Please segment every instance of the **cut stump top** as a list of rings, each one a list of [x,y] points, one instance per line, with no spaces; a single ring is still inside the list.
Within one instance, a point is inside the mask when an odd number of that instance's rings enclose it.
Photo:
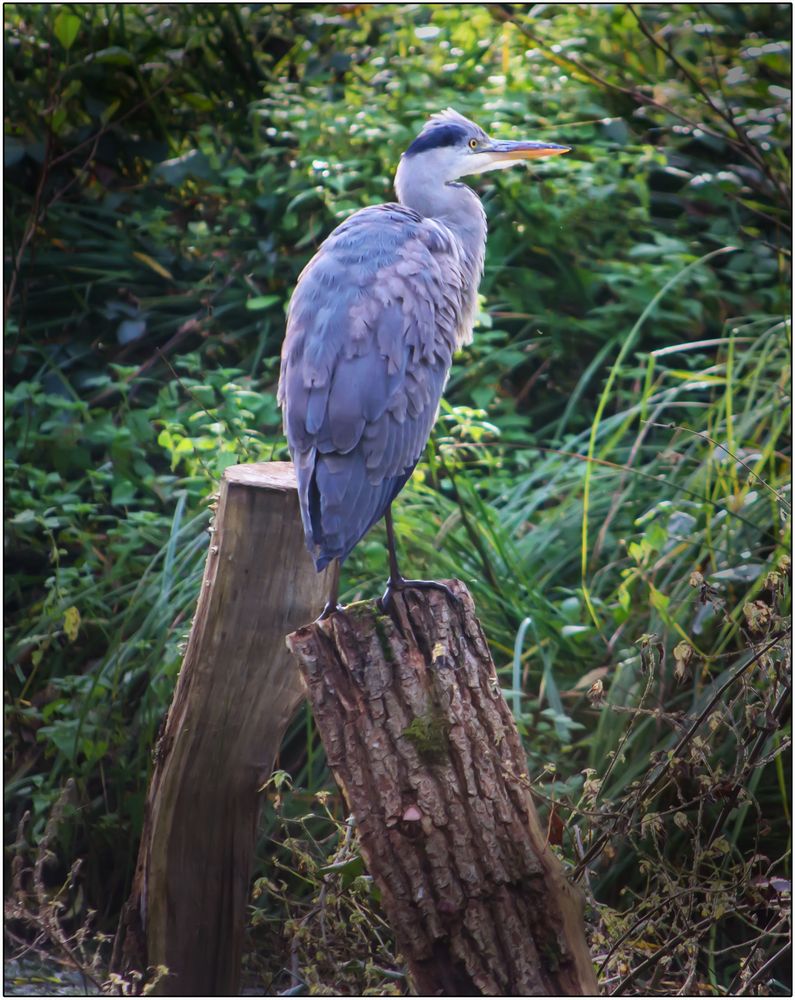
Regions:
[[[297,490],[297,482],[292,462],[262,462],[230,466],[224,471],[223,476],[226,481],[232,484],[282,491]]]

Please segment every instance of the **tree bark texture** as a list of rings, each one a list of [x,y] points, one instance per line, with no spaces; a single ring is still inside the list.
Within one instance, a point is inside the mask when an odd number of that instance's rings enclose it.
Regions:
[[[547,845],[531,799],[526,759],[512,715],[505,701],[471,597],[462,582],[451,581],[457,601],[436,590],[409,590],[398,594],[388,616],[371,603],[358,604],[292,634],[287,642],[299,661],[330,765],[356,820],[363,853],[419,995],[596,995],[598,987],[584,935],[581,900]]]
[[[317,575],[304,543],[293,467],[290,463],[266,463],[232,467],[224,473],[196,614],[172,701],[156,747],[137,866],[131,895],[123,910],[114,948],[113,969],[123,974],[164,964],[169,972],[155,988],[161,995],[225,995],[238,993],[242,945],[260,802],[259,790],[269,777],[287,725],[304,696],[302,681],[283,642],[287,632],[317,615],[324,602],[326,574]]]

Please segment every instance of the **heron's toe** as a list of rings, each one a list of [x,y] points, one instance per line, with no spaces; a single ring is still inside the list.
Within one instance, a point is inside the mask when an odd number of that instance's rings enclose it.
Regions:
[[[338,603],[330,601],[329,600],[324,607],[322,612],[315,621],[318,622],[322,621],[337,613],[344,613],[344,607]]]

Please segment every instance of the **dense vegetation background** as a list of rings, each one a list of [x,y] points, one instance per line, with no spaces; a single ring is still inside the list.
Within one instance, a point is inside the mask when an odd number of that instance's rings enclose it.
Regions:
[[[103,978],[102,932],[111,932],[132,875],[152,745],[180,663],[207,545],[208,501],[227,464],[286,456],[274,394],[286,302],[298,273],[325,235],[353,209],[389,198],[396,160],[429,112],[451,105],[499,136],[548,138],[575,146],[568,157],[474,180],[489,215],[490,235],[476,342],[457,360],[432,444],[395,511],[406,564],[418,576],[463,578],[472,590],[522,732],[551,838],[585,890],[593,952],[606,991],[622,993],[789,993],[790,793],[789,667],[790,13],[786,4],[637,5],[5,5],[5,197],[6,808],[9,934],[16,943],[35,938]],[[247,970],[255,990],[402,994],[408,987],[308,717],[291,732],[264,809]],[[386,570],[381,527],[357,548],[344,577],[347,598],[377,594]]]

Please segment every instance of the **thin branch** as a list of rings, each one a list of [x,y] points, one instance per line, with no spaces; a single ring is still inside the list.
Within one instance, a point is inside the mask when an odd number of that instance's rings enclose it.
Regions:
[[[758,150],[748,139],[744,131],[735,122],[732,116],[714,102],[701,83],[676,56],[673,51],[656,38],[653,32],[649,29],[632,4],[628,4],[629,10],[633,15],[641,31],[650,43],[670,60],[691,84],[713,112],[735,130],[750,156],[763,170],[767,175],[766,166]]]
[[[725,110],[715,103],[702,84],[675,55],[673,51],[656,38],[635,9],[632,4],[628,4],[629,9],[635,18],[640,30],[651,44],[665,55],[687,79],[704,100],[712,111],[724,121],[736,134],[749,159],[755,163],[773,186],[788,199],[787,193],[781,186],[773,175],[759,149],[753,144],[740,124],[735,120],[721,87],[713,50],[711,50],[716,79],[726,104]]]
[[[647,785],[639,787],[636,796],[635,810],[643,797],[649,797],[665,775],[673,760],[677,758],[683,749],[710,715],[725,693],[733,684],[768,652],[777,646],[780,640],[791,634],[791,626],[774,635],[768,643],[752,657],[733,672],[729,678],[714,691],[713,695],[668,756],[668,764],[663,766],[654,778]],[[613,833],[613,829],[597,838],[571,873],[573,879],[578,878],[609,841]]]
[[[715,440],[707,434],[675,423],[668,424],[658,423],[651,421],[640,421],[655,427],[672,430],[679,430],[701,438],[709,443],[714,447],[719,448],[729,456],[743,466],[752,478],[765,487],[782,505],[787,511],[791,511],[791,506],[788,500],[751,469],[745,461],[731,451],[723,444]]]
[[[7,323],[14,297],[24,255],[26,250],[51,207],[58,202],[88,169],[95,156],[100,140],[111,128],[120,124],[129,117],[147,105],[170,84],[171,77],[169,77],[146,98],[112,121],[105,124],[97,132],[69,150],[54,158],[50,158],[53,144],[51,121],[56,105],[52,104],[47,122],[47,132],[45,153],[29,219],[15,258],[4,303],[4,325]],[[54,167],[72,158],[80,150],[90,145],[91,150],[83,165],[77,169],[75,176],[42,207],[41,203],[44,186]]]
[[[638,977],[649,966],[658,964],[661,957],[672,952],[684,940],[690,937],[694,937],[698,931],[707,929],[713,922],[711,917],[688,927],[674,938],[668,941],[631,971],[618,985],[611,995],[616,996],[621,995]]]
[[[488,9],[498,18],[515,25],[523,34],[542,50],[547,57],[558,65],[566,64],[602,87],[624,95],[636,103],[659,110],[683,122],[693,129],[699,129],[704,133],[727,142],[739,152],[745,152],[743,145],[724,132],[713,128],[702,122],[697,122],[667,105],[662,104],[635,89],[612,82],[573,57],[551,52],[542,40],[537,36],[522,22],[518,20],[509,5],[491,4]]]
[[[737,992],[734,996],[741,996],[745,995],[752,985],[769,969],[780,959],[790,952],[791,948],[791,944],[789,940],[759,968]]]

